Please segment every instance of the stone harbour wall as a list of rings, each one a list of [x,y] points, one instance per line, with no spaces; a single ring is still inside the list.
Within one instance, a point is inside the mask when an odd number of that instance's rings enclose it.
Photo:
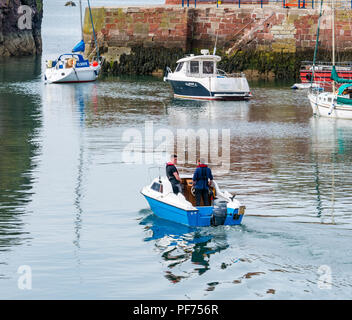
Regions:
[[[173,48],[180,49],[184,52],[197,52],[204,47],[212,50],[216,42],[220,53],[229,58],[242,52],[259,52],[271,55],[282,55],[302,57],[310,60],[316,43],[316,35],[319,9],[287,9],[273,5],[262,8],[257,5],[248,5],[242,8],[228,5],[222,5],[218,8],[214,5],[199,5],[195,7],[183,8],[178,5],[164,5],[164,6],[92,8],[93,14],[100,47],[109,62],[118,62],[122,54],[130,55],[135,47],[149,48],[149,50],[164,48],[169,50]],[[349,55],[352,51],[352,10],[338,10],[336,14],[336,45],[339,52]],[[319,50],[327,57],[331,49],[331,9],[325,6],[321,23]],[[87,54],[92,51],[93,43],[89,16],[86,11],[85,26],[84,30],[86,39],[91,45],[87,47]]]
[[[43,12],[43,4],[42,0],[0,0],[0,56],[17,56],[41,54],[42,50],[41,27]]]

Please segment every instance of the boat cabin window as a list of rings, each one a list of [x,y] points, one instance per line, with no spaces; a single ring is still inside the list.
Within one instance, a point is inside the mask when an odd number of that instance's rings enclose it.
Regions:
[[[212,61],[203,61],[203,74],[213,74],[214,72],[214,62]]]
[[[184,65],[184,62],[182,62],[178,64],[176,69],[175,72],[177,72],[181,71]]]
[[[190,73],[199,74],[199,61],[191,61],[190,64]]]
[[[162,184],[156,182],[155,181],[151,187],[152,190],[162,193],[163,192],[163,188]]]

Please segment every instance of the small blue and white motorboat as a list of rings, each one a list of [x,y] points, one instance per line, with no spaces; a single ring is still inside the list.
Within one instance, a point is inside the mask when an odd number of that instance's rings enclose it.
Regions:
[[[218,185],[214,180],[212,186],[209,190],[209,199],[212,206],[195,206],[195,193],[192,184],[192,176],[181,176],[184,193],[176,195],[173,191],[172,186],[167,177],[159,177],[154,179],[151,184],[144,187],[141,192],[148,202],[152,211],[161,218],[173,221],[185,225],[193,227],[226,225],[240,225],[244,215],[245,209],[235,197],[227,191],[221,191]]]
[[[221,57],[214,54],[210,55],[209,50],[202,50],[200,55],[196,56],[192,54],[184,58],[177,61],[177,66],[174,72],[168,67],[167,72],[163,80],[170,83],[174,91],[175,98],[208,100],[244,100],[248,99],[252,96],[250,90],[249,85],[244,73],[234,74],[229,75],[217,68],[217,63],[221,61]]]

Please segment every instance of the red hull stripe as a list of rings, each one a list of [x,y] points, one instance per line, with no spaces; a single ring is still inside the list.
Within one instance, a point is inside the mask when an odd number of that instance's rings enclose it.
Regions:
[[[56,82],[52,82],[57,84],[62,83],[87,83],[97,81],[95,80],[91,80],[87,81],[67,81],[59,82],[61,81]]]

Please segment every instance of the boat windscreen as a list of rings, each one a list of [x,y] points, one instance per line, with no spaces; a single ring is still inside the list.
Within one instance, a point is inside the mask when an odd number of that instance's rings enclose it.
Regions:
[[[199,72],[199,61],[191,61],[190,64],[190,73],[198,74]]]
[[[151,189],[158,192],[162,192],[162,185],[160,183],[154,182],[152,186],[151,185]]]
[[[212,61],[203,61],[203,74],[213,74],[214,72],[214,62]]]
[[[175,71],[178,72],[182,70],[184,63],[185,62],[182,62],[178,64],[177,67]]]

